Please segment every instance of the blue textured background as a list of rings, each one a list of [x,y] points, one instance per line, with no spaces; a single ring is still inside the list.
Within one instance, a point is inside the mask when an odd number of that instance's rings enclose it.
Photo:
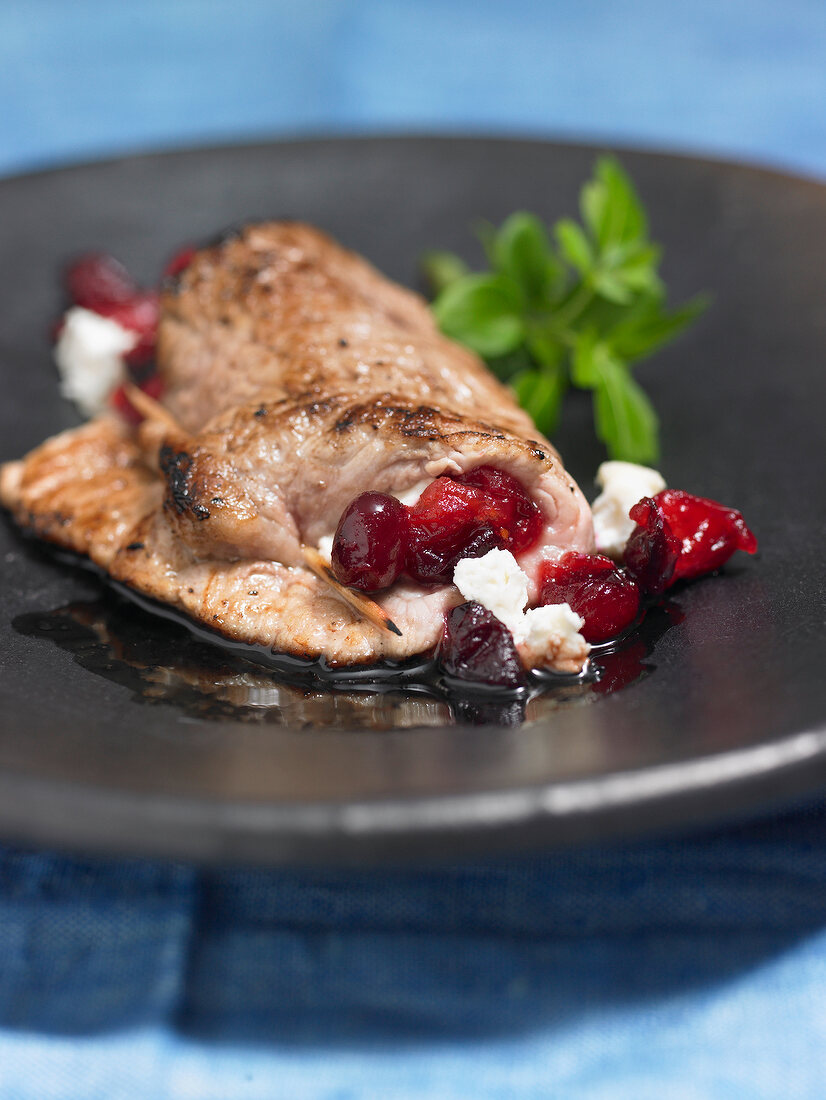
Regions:
[[[599,1098],[625,1100],[823,1097],[826,1038],[826,812],[810,809],[717,834],[527,860],[395,872],[202,872],[187,866],[80,859],[0,850],[0,1096],[14,1100],[143,1100],[147,1098],[288,1100]],[[140,148],[281,134],[443,130],[574,136],[742,156],[826,176],[826,4],[821,0],[548,2],[463,0],[319,0],[315,2],[195,0],[4,0],[0,5],[0,173]]]
[[[0,5],[0,171],[135,148],[274,134],[418,130],[471,130],[592,137],[750,157],[826,174],[826,5],[820,0],[512,0],[235,0],[4,0]]]

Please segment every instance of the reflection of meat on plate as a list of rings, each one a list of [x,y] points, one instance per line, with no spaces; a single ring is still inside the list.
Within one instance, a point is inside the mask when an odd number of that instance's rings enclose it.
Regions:
[[[375,598],[401,630],[400,638],[361,618],[305,566],[302,548],[332,533],[346,504],[365,489],[399,495],[424,481],[490,464],[514,476],[542,512],[542,531],[536,544],[518,557],[535,602],[539,563],[548,548],[593,549],[590,510],[554,450],[477,358],[439,334],[424,303],[316,230],[295,223],[256,225],[198,254],[164,298],[159,338],[159,367],[165,383],[164,403],[182,430],[146,422],[136,431],[109,415],[53,438],[21,461],[3,466],[0,497],[21,524],[49,541],[87,555],[113,577],[234,639],[301,656],[324,656],[334,667],[430,652],[441,637],[444,611],[462,600],[453,585],[426,588],[403,578]],[[582,666],[587,650],[556,653],[550,663],[569,670]]]

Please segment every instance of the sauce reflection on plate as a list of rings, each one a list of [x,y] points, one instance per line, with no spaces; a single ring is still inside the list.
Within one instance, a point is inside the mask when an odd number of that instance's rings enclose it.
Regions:
[[[419,681],[352,682],[332,679],[314,683],[306,676],[292,677],[282,667],[270,667],[201,638],[179,622],[163,620],[108,591],[98,599],[74,602],[51,611],[26,613],[16,617],[12,626],[22,635],[50,641],[71,655],[84,669],[130,689],[134,700],[151,705],[166,704],[194,718],[270,723],[294,728],[357,729],[391,729],[483,724],[513,726],[544,719],[559,707],[591,703],[600,695],[622,689],[654,670],[647,660],[663,631],[682,617],[675,605],[651,608],[643,624],[617,649],[594,652],[591,678],[559,679],[528,693],[514,694],[457,690],[429,672],[429,665],[418,665]]]

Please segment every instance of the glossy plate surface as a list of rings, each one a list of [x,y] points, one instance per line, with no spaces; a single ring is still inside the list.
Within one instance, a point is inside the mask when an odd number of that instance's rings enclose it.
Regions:
[[[655,616],[631,656],[611,674],[625,687],[605,695],[583,687],[531,702],[524,723],[512,709],[470,704],[453,711],[439,698],[319,691],[287,685],[119,601],[93,578],[65,566],[0,522],[0,838],[21,843],[227,861],[360,860],[521,850],[705,824],[761,811],[817,790],[826,778],[823,417],[826,395],[826,187],[761,170],[686,158],[629,152],[622,155],[651,212],[654,236],[666,244],[665,276],[676,300],[708,288],[715,304],[691,333],[639,372],[661,414],[667,482],[739,507],[761,541],[758,558],[737,557],[722,575],[676,592],[671,609]],[[175,247],[252,217],[293,217],[317,223],[404,284],[417,285],[417,258],[427,246],[453,248],[477,260],[471,226],[524,207],[552,219],[574,212],[578,187],[590,170],[596,150],[538,142],[406,138],[285,143],[139,157],[0,181],[0,372],[0,459],[13,458],[78,419],[58,394],[47,330],[62,306],[57,273],[67,256],[93,247],[113,252],[148,283]],[[586,400],[570,400],[557,444],[586,491],[601,456],[592,439]]]

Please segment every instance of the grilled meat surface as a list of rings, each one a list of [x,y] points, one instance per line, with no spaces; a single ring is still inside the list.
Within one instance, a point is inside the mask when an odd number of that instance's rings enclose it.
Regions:
[[[252,226],[199,253],[164,297],[159,336],[159,360],[166,386],[165,402],[187,431],[198,430],[230,405],[315,395],[325,398],[338,393],[372,396],[385,392],[405,395],[408,401],[484,418],[494,415],[498,424],[529,439],[537,432],[530,419],[475,355],[441,335],[423,298],[382,277],[367,261],[341,246],[319,230],[303,224],[280,222]]]
[[[490,463],[518,477],[543,512],[544,526],[538,545],[520,558],[535,599],[537,564],[549,547],[592,550],[590,509],[553,448],[477,358],[440,335],[423,300],[381,277],[368,263],[310,227],[291,223],[258,224],[200,253],[164,297],[158,361],[165,385],[164,403],[181,428],[146,421],[137,432],[108,415],[49,440],[20,462],[7,464],[0,473],[0,498],[22,526],[59,545],[87,555],[114,578],[231,638],[341,665],[402,658],[432,650],[441,636],[444,610],[462,600],[454,586],[428,590],[406,580],[376,598],[403,633],[397,638],[362,619],[304,565],[302,548],[332,533],[348,501],[366,489],[399,494],[424,480]],[[585,656],[554,654],[556,668],[577,668]]]

